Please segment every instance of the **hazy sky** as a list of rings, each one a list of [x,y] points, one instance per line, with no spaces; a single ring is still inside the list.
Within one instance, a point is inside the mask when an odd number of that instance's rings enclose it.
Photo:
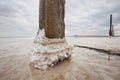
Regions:
[[[108,35],[109,25],[109,18],[110,14],[113,14],[113,24],[115,29],[115,33],[118,35],[120,35],[120,1],[118,0],[66,0],[66,14],[65,18],[66,30],[66,35]],[[34,36],[36,34],[38,27],[38,18],[39,0],[0,0],[0,36],[23,36],[30,35]]]

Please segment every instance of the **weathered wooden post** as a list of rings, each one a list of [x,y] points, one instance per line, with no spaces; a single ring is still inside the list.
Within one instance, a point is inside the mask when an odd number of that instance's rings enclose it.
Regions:
[[[114,36],[114,27],[113,29],[114,26],[112,24],[112,13],[110,16],[110,25],[109,36]]]
[[[64,18],[65,14],[64,16],[65,10],[65,0],[40,0],[40,5],[39,12],[40,10],[39,21],[39,30],[37,34],[36,38],[34,42],[35,45],[33,55],[31,57],[31,63],[33,63],[35,68],[42,69],[46,69],[51,66],[53,66],[59,62],[59,61],[63,61],[65,59],[69,58],[71,56],[72,50],[72,46],[70,46],[68,45],[66,40],[65,37],[65,27]]]

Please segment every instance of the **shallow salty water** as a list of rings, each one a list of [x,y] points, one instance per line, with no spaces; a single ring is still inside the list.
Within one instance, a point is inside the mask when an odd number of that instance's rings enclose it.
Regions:
[[[70,60],[67,60],[59,64],[54,67],[49,69],[46,71],[42,71],[35,69],[31,66],[29,66],[30,57],[32,53],[33,39],[27,38],[1,38],[0,41],[0,80],[32,80],[30,79],[37,80],[120,80],[120,56],[111,56],[111,60],[109,62],[108,59],[108,55],[101,52],[93,51],[95,50],[90,50],[88,49],[75,47],[73,51],[73,54]],[[74,44],[72,45],[78,44],[76,45],[81,45],[85,46],[101,48],[106,49],[115,49],[119,51],[120,43],[120,38],[110,38],[112,39],[106,38],[92,38],[94,37],[88,38],[78,38],[68,37],[67,39],[69,43]]]
[[[92,47],[100,49],[104,49],[113,51],[114,52],[118,52],[116,51],[120,52],[120,37],[75,37],[77,38],[73,37],[67,37],[69,43],[72,43],[74,45],[78,45]]]
[[[29,68],[28,63],[29,65],[29,58],[31,53],[32,45],[32,39],[18,38],[1,38],[0,41],[0,45],[1,43],[0,48],[0,80],[30,80],[30,75]]]

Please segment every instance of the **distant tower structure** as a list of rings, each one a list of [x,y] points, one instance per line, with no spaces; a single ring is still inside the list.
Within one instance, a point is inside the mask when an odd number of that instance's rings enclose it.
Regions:
[[[109,36],[114,36],[114,25],[112,25],[112,13],[110,16],[110,25]]]

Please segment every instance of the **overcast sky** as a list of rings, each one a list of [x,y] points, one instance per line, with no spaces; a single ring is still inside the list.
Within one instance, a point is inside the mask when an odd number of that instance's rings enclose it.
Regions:
[[[108,35],[109,27],[109,18],[110,14],[113,14],[113,23],[115,30],[115,34],[120,35],[120,1],[118,0],[66,0],[66,13],[65,17],[66,31],[66,35]],[[35,36],[36,33],[38,28],[38,18],[39,0],[0,0],[0,36],[4,37],[5,36],[26,36],[28,35]]]

